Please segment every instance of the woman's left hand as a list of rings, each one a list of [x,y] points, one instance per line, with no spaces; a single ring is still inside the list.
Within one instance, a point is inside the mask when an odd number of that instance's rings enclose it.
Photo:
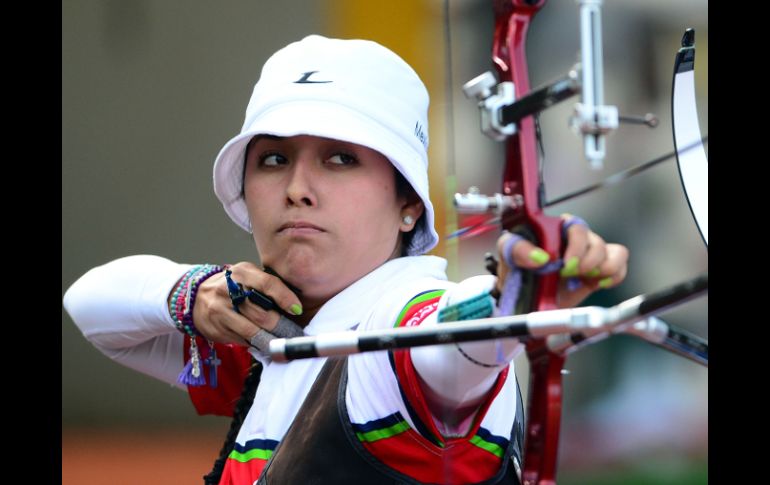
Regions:
[[[583,224],[572,224],[567,231],[567,246],[562,256],[565,264],[560,272],[561,280],[557,297],[558,307],[567,308],[576,306],[591,294],[599,289],[611,288],[621,283],[626,277],[629,252],[625,246],[607,242]],[[536,269],[546,264],[548,256],[545,251],[523,238],[511,248],[513,262],[521,268]],[[506,241],[513,235],[506,233],[499,238],[497,243],[498,255],[498,290],[502,290],[502,285],[510,269],[506,263],[502,253]],[[581,287],[573,291],[568,290],[566,285],[568,277],[578,277],[581,281]],[[564,213],[561,217],[566,221],[574,216]]]

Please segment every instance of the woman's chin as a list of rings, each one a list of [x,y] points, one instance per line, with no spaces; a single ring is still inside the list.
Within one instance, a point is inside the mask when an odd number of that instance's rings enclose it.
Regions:
[[[323,303],[334,296],[352,283],[356,278],[341,271],[345,266],[344,262],[339,262],[339,257],[333,258],[328,255],[319,254],[307,247],[293,247],[277,257],[270,257],[263,260],[264,264],[274,269],[283,279],[301,290],[300,299]]]
[[[307,294],[316,294],[320,290],[326,288],[328,292],[331,281],[335,276],[332,271],[327,271],[320,267],[310,259],[290,258],[281,260],[269,265],[286,281],[299,288],[302,292],[303,296]]]
[[[312,266],[305,265],[303,266],[286,266],[286,273],[278,273],[287,281],[301,290],[301,295],[298,295],[305,304],[311,303],[321,305],[333,297],[351,283],[342,281],[339,273],[332,270],[324,271]]]

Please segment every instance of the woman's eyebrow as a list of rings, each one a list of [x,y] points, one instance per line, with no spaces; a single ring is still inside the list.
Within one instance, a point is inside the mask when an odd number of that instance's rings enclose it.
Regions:
[[[261,140],[276,141],[281,141],[287,138],[287,137],[273,135],[265,134],[262,134],[254,136],[247,145],[247,150],[255,144]]]

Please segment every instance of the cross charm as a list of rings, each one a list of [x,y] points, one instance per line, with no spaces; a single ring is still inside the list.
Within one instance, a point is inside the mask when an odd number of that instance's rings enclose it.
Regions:
[[[209,385],[213,388],[217,388],[217,367],[221,364],[222,360],[218,358],[216,354],[215,348],[212,346],[210,349],[210,353],[208,357],[204,359],[204,363],[209,367]]]

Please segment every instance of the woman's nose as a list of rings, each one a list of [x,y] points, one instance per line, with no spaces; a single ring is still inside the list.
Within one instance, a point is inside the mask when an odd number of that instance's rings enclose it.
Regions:
[[[307,160],[300,160],[293,164],[286,189],[286,200],[287,206],[304,206],[311,207],[316,205],[317,201],[313,189],[312,162]]]

